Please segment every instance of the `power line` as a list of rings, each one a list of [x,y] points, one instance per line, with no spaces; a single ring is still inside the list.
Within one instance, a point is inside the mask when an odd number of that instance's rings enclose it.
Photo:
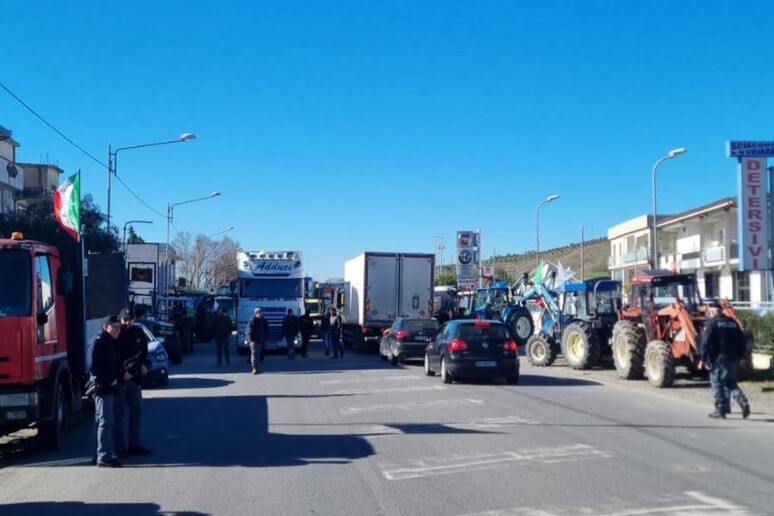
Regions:
[[[80,146],[64,134],[40,115],[7,87],[7,86],[0,82],[0,86],[10,95],[29,111],[36,117],[60,136],[87,156],[97,163],[104,167],[108,166],[102,162]]]
[[[0,81],[0,86],[10,95],[37,118],[61,137],[91,159],[104,168],[109,168],[106,164],[95,157],[63,133],[39,114],[12,91],[4,84]],[[131,194],[142,204],[162,218],[166,216],[152,207],[141,198],[119,177],[115,175],[116,178],[124,187]]]

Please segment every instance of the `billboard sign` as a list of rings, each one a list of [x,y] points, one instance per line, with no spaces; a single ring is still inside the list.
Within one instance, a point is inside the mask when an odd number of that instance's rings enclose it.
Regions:
[[[727,141],[727,157],[774,157],[774,141]]]

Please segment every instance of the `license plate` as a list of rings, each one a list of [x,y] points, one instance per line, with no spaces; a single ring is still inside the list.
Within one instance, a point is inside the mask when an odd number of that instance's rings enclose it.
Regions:
[[[421,342],[428,342],[430,341],[430,337],[428,336],[415,336],[415,340]]]
[[[497,363],[496,361],[476,361],[474,364],[475,367],[496,367]]]

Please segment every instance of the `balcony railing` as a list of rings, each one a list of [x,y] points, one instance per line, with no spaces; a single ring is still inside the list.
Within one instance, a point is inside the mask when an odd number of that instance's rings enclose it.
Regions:
[[[631,263],[647,261],[648,259],[648,250],[643,248],[633,252],[628,253],[618,256],[610,256],[608,259],[608,265],[609,267],[625,265]]]

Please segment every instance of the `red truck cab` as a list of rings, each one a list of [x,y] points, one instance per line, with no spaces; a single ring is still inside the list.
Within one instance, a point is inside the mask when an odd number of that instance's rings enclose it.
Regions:
[[[30,426],[37,426],[42,444],[48,448],[59,448],[70,410],[80,409],[80,379],[74,376],[83,372],[83,366],[71,368],[72,354],[68,355],[68,328],[65,299],[71,289],[74,269],[65,267],[57,247],[25,239],[21,233],[14,233],[10,239],[0,239],[0,430],[4,434]],[[74,356],[83,357],[83,350]]]

